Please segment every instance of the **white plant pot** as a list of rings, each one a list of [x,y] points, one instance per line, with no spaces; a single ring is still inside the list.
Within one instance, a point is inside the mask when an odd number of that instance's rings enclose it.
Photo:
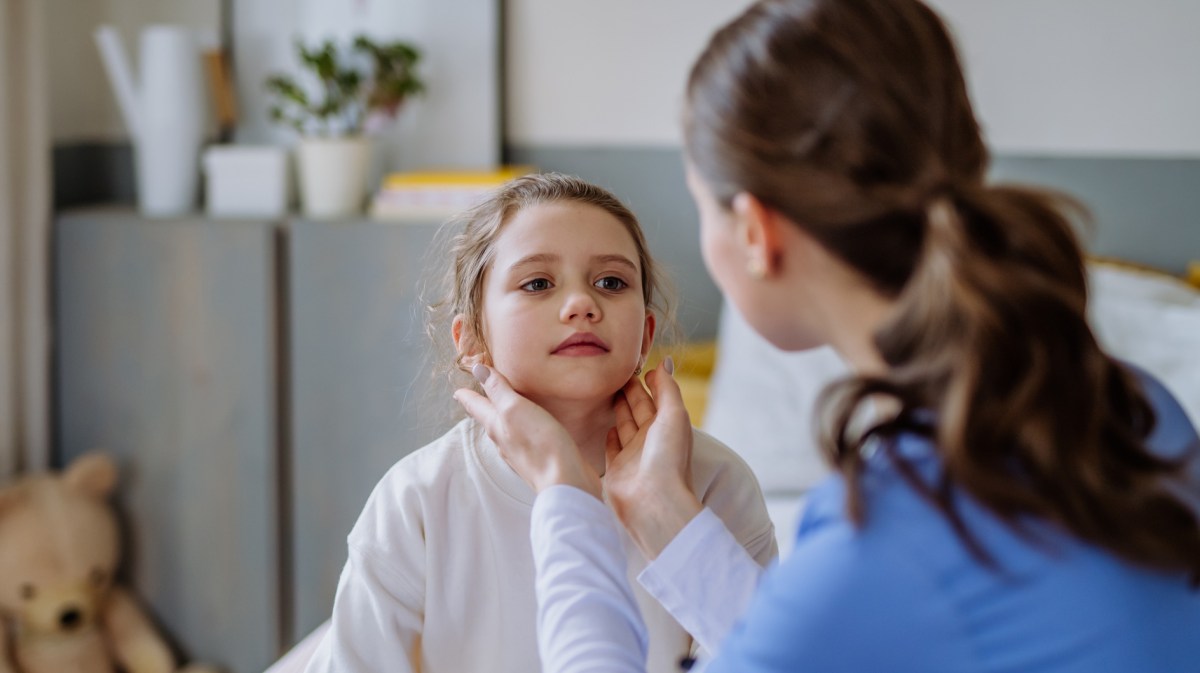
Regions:
[[[366,138],[359,136],[340,138],[303,138],[297,148],[301,204],[304,216],[314,218],[327,218],[362,214],[367,188],[366,181],[370,158],[371,145]]]

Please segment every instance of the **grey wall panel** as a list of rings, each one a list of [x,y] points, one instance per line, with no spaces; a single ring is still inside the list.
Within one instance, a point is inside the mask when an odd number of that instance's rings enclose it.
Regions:
[[[118,458],[122,472],[118,498],[131,551],[126,563],[133,586],[171,637],[190,655],[224,666],[233,673],[260,672],[279,652],[279,629],[274,296],[274,226],[264,223],[217,223],[191,219],[148,222],[127,211],[108,210],[67,214],[56,223],[56,349],[58,458],[63,463],[92,448],[105,448]]]
[[[375,484],[398,459],[440,435],[448,425],[446,413],[456,404],[450,399],[429,399],[430,372],[418,286],[427,263],[424,256],[435,234],[436,226],[362,222],[342,223],[297,221],[289,231],[290,342],[292,482],[293,635],[297,639],[328,618],[338,577],[346,558],[345,539]]]
[[[1175,273],[1183,273],[1189,261],[1200,261],[1200,159],[1000,156],[993,163],[992,177],[997,180],[1033,183],[1062,190],[1082,200],[1095,218],[1095,227],[1084,243],[1093,253],[1142,263]]]

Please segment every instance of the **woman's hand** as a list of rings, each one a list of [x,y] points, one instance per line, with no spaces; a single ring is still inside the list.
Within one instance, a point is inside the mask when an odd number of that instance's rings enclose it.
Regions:
[[[645,377],[653,392],[649,394],[636,377],[628,382],[615,402],[616,426],[608,435],[604,483],[612,506],[645,556],[652,560],[703,507],[690,488],[690,463],[693,438],[692,429],[679,387],[673,378],[673,363],[669,357]]]
[[[538,493],[551,486],[560,484],[575,486],[601,499],[600,479],[589,465],[585,464],[573,439],[563,426],[549,413],[535,403],[517,393],[500,373],[482,364],[476,364],[471,371],[483,387],[486,397],[470,389],[458,389],[453,396],[475,420],[481,424],[508,464]]]

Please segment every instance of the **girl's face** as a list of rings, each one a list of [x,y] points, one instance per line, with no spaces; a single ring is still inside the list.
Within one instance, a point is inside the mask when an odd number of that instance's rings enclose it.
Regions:
[[[644,303],[640,261],[634,241],[622,222],[598,207],[565,200],[532,206],[517,213],[506,223],[494,244],[495,258],[485,277],[483,297],[483,332],[494,367],[507,377],[517,391],[534,400],[596,400],[609,398],[628,381],[651,347],[655,319]]]

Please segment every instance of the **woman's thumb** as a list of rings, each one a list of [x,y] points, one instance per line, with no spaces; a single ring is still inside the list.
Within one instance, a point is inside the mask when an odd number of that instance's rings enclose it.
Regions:
[[[660,412],[666,409],[676,410],[684,408],[681,391],[673,375],[674,369],[673,357],[666,357],[654,371],[651,383],[654,400]]]
[[[487,397],[496,408],[506,408],[518,403],[524,398],[516,391],[512,387],[502,373],[479,362],[472,367],[472,374],[482,387]]]
[[[472,366],[471,372],[473,376],[481,385],[486,386],[487,381],[491,376],[491,369],[482,363],[477,363]]]

